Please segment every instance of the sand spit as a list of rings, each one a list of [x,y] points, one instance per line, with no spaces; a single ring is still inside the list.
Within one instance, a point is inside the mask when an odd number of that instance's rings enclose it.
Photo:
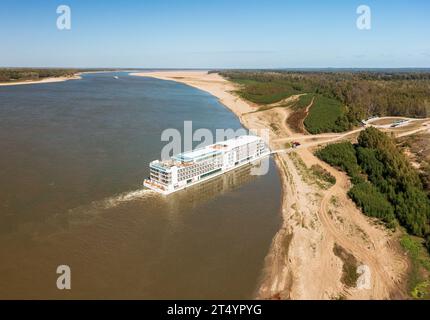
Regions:
[[[26,81],[10,82],[6,82],[0,83],[0,86],[12,86],[21,85],[38,84],[51,83],[58,82],[62,82],[70,80],[74,80],[81,79],[81,78],[78,73],[76,75],[68,77],[55,77],[45,78],[41,80],[30,80]]]

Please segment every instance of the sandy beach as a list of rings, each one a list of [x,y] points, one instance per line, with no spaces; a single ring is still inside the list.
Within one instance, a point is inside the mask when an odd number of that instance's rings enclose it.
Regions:
[[[70,80],[74,80],[81,79],[80,75],[76,73],[76,75],[69,77],[54,77],[46,78],[39,80],[17,81],[19,82],[0,82],[0,86],[12,86],[21,85],[38,84],[51,83],[58,82],[62,82]]]
[[[274,237],[256,294],[257,299],[383,299],[402,298],[406,297],[404,281],[409,265],[408,261],[398,244],[399,233],[393,233],[373,220],[363,215],[349,198],[346,193],[350,185],[348,177],[343,173],[327,165],[313,155],[313,148],[324,142],[329,142],[341,139],[355,139],[359,130],[341,135],[329,134],[314,137],[310,144],[305,144],[294,152],[277,153],[274,157],[281,177],[283,189],[281,214],[283,219],[282,227]],[[255,112],[259,106],[244,100],[235,94],[236,86],[216,73],[209,74],[204,71],[165,71],[137,73],[131,75],[151,77],[179,82],[207,92],[213,95],[236,115],[247,129],[270,129],[270,146],[272,150],[285,149],[286,140],[306,141],[310,135],[294,133],[289,127],[286,120],[290,114],[288,108],[275,107],[265,111]],[[336,183],[331,187],[323,188],[315,182],[309,174],[309,167],[318,164],[336,177]],[[361,271],[357,284],[353,286],[345,282],[345,268],[351,261],[351,256]]]

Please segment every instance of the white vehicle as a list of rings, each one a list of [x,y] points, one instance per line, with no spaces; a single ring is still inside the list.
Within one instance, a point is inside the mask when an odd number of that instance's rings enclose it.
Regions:
[[[392,123],[391,128],[399,127],[400,126],[405,125],[410,122],[408,121],[410,120],[403,119],[402,120],[394,121],[396,122]]]

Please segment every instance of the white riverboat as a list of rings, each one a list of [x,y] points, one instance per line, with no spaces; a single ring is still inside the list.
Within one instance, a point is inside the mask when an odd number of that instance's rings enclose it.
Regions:
[[[144,186],[155,191],[166,195],[210,179],[229,171],[258,160],[270,155],[270,151],[264,142],[260,137],[249,135],[244,135],[236,138],[224,141],[198,149],[173,156],[171,159],[162,161],[158,160],[150,162],[150,177],[144,180]]]

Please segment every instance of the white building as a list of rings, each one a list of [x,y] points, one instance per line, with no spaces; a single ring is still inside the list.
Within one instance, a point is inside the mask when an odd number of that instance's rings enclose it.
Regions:
[[[199,149],[179,154],[166,161],[161,161],[157,160],[150,163],[150,177],[144,181],[144,186],[161,193],[168,194],[209,179],[233,169],[261,158],[271,153],[262,139],[256,136],[245,135],[218,143]]]

